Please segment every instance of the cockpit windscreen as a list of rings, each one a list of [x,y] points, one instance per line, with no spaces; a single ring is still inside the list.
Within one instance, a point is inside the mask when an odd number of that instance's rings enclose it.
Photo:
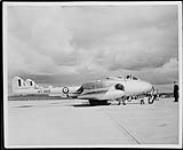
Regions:
[[[138,80],[138,78],[134,76],[130,75],[128,75],[127,74],[126,79],[137,80]]]

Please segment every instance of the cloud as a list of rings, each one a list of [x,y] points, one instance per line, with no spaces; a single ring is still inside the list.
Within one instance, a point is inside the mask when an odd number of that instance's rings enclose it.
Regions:
[[[106,45],[105,45],[100,49],[105,49],[102,51],[105,51],[103,57],[106,59],[103,59],[103,63],[108,65],[109,69],[114,70],[116,70],[120,68],[123,69],[128,69],[137,70],[145,68],[154,68],[162,66],[165,63],[172,57],[177,57],[177,49],[178,45],[176,36],[177,32],[176,33],[172,32],[170,28],[166,30],[159,29],[155,27],[151,27],[153,28],[143,29],[138,30],[134,33],[133,31],[133,33],[129,31],[128,34],[123,34],[112,36],[107,39],[105,43],[111,43]],[[173,33],[174,35],[171,34]],[[101,61],[101,56],[100,59]]]
[[[170,84],[174,82],[172,81],[178,80],[178,62],[176,58],[171,58],[169,61],[160,67],[154,68],[150,68],[145,70],[137,71],[132,72],[136,74],[140,77],[140,78],[151,82],[151,83],[156,85],[159,84]]]
[[[111,75],[115,75],[123,73],[132,73],[156,83],[167,83],[177,78],[177,68],[178,42],[177,19],[177,6],[151,6],[130,6],[108,7],[103,6],[81,7],[40,6],[9,6],[7,19],[8,25],[7,35],[8,69],[9,78],[18,74],[26,76],[42,76],[46,81],[51,79],[54,83],[59,82],[64,83],[78,81],[78,82]]]

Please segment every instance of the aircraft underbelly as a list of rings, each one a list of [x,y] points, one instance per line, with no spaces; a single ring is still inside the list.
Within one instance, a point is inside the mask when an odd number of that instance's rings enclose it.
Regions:
[[[101,100],[105,100],[104,94],[91,94],[87,95],[83,95],[77,97],[80,99],[90,99]]]
[[[102,100],[106,100],[119,98],[123,96],[124,94],[124,92],[122,91],[109,91],[105,93],[91,94],[86,95],[88,94],[78,96],[78,98],[83,99],[89,99]]]

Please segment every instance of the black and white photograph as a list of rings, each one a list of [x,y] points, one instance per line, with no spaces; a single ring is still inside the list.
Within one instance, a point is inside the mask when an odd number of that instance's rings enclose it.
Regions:
[[[84,148],[162,148],[182,148],[182,26],[182,3],[178,1],[150,2],[109,2],[104,2],[3,2],[3,89],[4,95],[3,99],[4,115],[4,144],[6,148]]]

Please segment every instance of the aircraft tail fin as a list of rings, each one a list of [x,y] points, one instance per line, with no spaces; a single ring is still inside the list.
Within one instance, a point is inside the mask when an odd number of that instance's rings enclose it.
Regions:
[[[34,81],[30,79],[26,79],[25,81],[20,77],[17,76],[13,78],[12,81],[12,89],[13,93],[17,93],[19,91],[23,89],[33,89],[38,88],[38,86]]]
[[[17,76],[13,78],[12,81],[12,89],[14,93],[18,90],[24,88],[26,86],[24,80],[21,78]]]
[[[33,80],[29,79],[25,79],[27,80],[25,82],[27,87],[33,88],[37,85],[36,84]]]

